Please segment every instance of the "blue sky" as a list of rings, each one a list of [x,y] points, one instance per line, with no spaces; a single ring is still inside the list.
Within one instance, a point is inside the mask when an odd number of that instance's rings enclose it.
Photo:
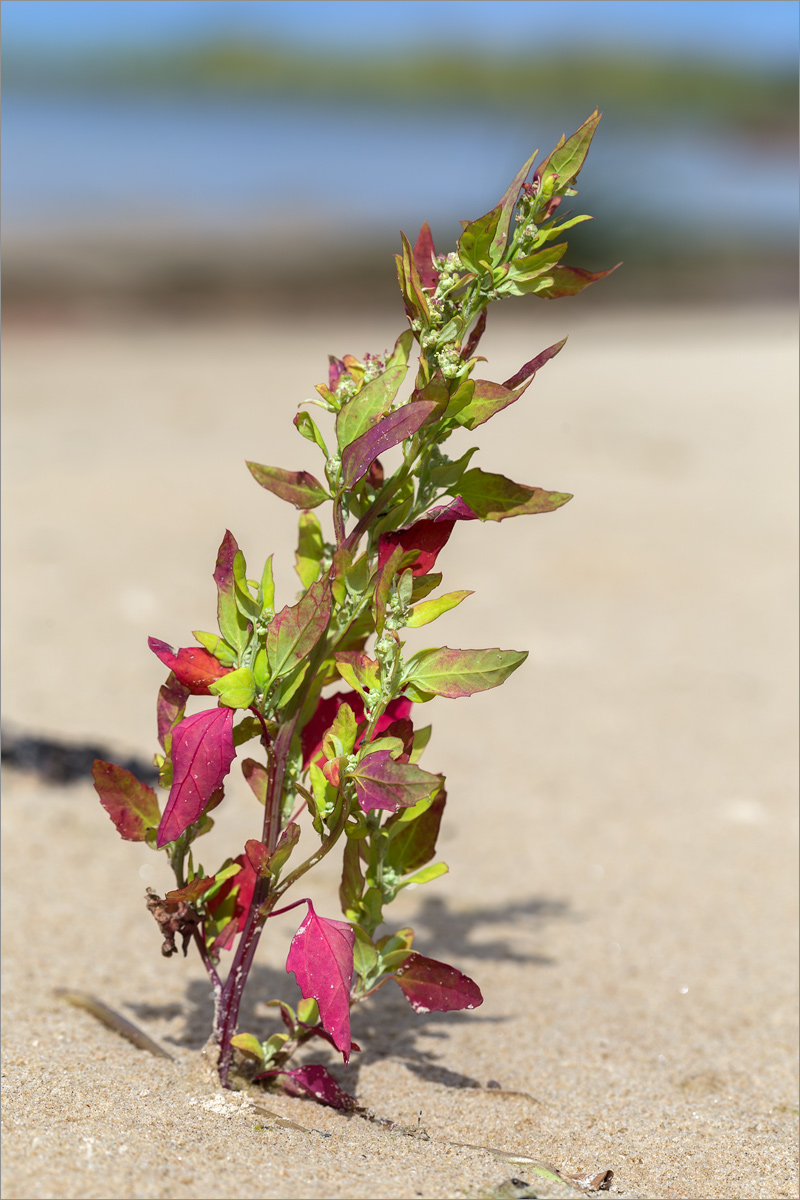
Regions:
[[[355,52],[362,47],[457,42],[496,48],[552,46],[568,44],[655,49],[699,57],[732,58],[747,62],[791,66],[797,62],[799,8],[797,0],[2,0],[3,34],[7,53],[22,47],[65,50],[130,44],[175,44],[214,34],[273,36],[281,41]]]

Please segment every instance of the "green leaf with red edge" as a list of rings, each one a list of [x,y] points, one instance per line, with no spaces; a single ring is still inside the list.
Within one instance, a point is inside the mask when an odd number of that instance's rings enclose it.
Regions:
[[[277,614],[268,627],[266,639],[266,648],[272,676],[278,678],[291,672],[297,664],[310,655],[327,629],[331,613],[331,599],[330,586],[326,578],[312,585],[296,605],[286,607]]]
[[[572,498],[571,494],[552,492],[540,488],[517,484],[501,475],[483,472],[477,467],[467,471],[452,492],[463,500],[479,519],[498,521],[515,516],[551,512],[565,504]]]
[[[390,840],[384,861],[400,876],[421,868],[433,858],[446,800],[446,789],[442,787],[429,806],[415,818],[402,821],[401,817],[409,815],[408,810],[390,817],[384,827],[388,831]]]
[[[508,273],[498,290],[504,295],[515,295],[538,294],[551,285],[555,265],[563,256],[567,249],[567,243],[562,243],[556,246],[547,248],[527,257],[514,260],[509,266]]]
[[[264,1053],[262,1045],[255,1036],[249,1033],[235,1034],[231,1039],[231,1044],[243,1053],[259,1062],[263,1062],[264,1058]]]
[[[619,263],[607,270],[598,272],[592,272],[579,268],[560,266],[554,267],[548,274],[553,280],[552,284],[535,292],[540,297],[546,299],[562,298],[578,294],[588,286],[602,278],[612,273],[623,264]]]
[[[398,271],[398,279],[403,296],[407,313],[412,318],[422,320],[426,325],[430,325],[430,310],[427,298],[415,263],[412,249],[405,235],[401,232],[402,255],[395,255]]]
[[[197,877],[182,888],[172,890],[166,893],[164,900],[170,902],[178,902],[183,901],[190,903],[199,899],[214,885],[216,876],[209,877]]]
[[[147,830],[159,825],[160,813],[155,792],[124,767],[96,759],[92,769],[94,784],[102,806],[106,811],[123,839],[138,842],[144,841]]]
[[[395,812],[400,808],[408,807],[428,797],[442,787],[442,778],[411,764],[396,762],[388,750],[382,750],[365,755],[350,774],[355,785],[358,802],[365,813],[377,808]]]
[[[172,746],[173,780],[169,798],[158,829],[157,848],[161,847],[177,838],[200,817],[212,796],[228,773],[235,754],[232,733],[234,710],[229,708],[218,708],[184,718],[174,729]]]
[[[528,657],[528,652],[504,651],[495,648],[472,650],[464,650],[441,647],[419,651],[406,662],[403,677],[403,691],[411,699],[422,703],[436,695],[448,698],[460,698],[493,688],[503,683]]]
[[[542,163],[537,170],[537,175],[543,179],[555,174],[559,179],[559,190],[570,181],[577,177],[585,161],[602,114],[596,108],[591,115],[570,138],[564,140],[563,136],[558,145]]]
[[[162,749],[168,751],[167,739],[173,726],[179,722],[183,717],[190,690],[183,685],[175,678],[174,674],[170,674],[166,682],[159,690],[157,704],[157,736]]]
[[[474,389],[471,401],[456,416],[456,420],[467,429],[472,430],[489,420],[493,416],[518,400],[530,385],[539,369],[558,354],[568,340],[565,338],[548,347],[526,363],[516,374],[502,384],[483,380],[474,380]],[[459,479],[465,478],[463,472]]]
[[[301,836],[301,830],[299,825],[293,822],[289,822],[281,834],[268,862],[268,871],[274,877],[278,876],[282,868],[293,852]]]
[[[319,448],[327,459],[329,457],[327,448],[323,438],[316,424],[310,414],[304,411],[299,411],[293,419],[293,423],[301,435],[308,440],[314,442]]]
[[[241,652],[248,642],[248,622],[239,610],[236,600],[236,585],[234,573],[234,559],[239,550],[236,540],[227,529],[219,549],[213,577],[218,590],[218,619],[220,632],[227,643]]]
[[[538,152],[537,148],[517,173],[501,199],[499,206],[500,214],[491,246],[492,263],[500,263],[507,248],[512,217],[523,185],[532,167]]]
[[[380,686],[380,667],[378,661],[359,651],[341,651],[334,654],[334,659],[338,672],[345,681],[363,696],[368,692],[377,690]]]
[[[379,567],[375,578],[372,608],[376,631],[379,637],[382,634],[385,622],[386,610],[392,583],[404,554],[403,546],[395,545]]]
[[[256,798],[262,806],[266,804],[268,781],[268,773],[266,767],[254,760],[249,758],[242,761],[241,765],[242,773]]]
[[[315,508],[330,498],[328,491],[313,475],[305,471],[291,471],[247,461],[246,465],[259,485],[298,508],[306,510]]]
[[[418,1013],[423,1014],[435,1011],[453,1011],[476,1008],[482,1004],[483,998],[478,985],[471,979],[449,965],[412,951],[397,970],[393,977],[413,1009]]]
[[[318,1003],[322,1025],[331,1036],[337,1049],[342,1053],[346,1065],[349,1059],[351,1047],[350,1024],[350,992],[353,976],[353,951],[355,936],[352,925],[320,917],[316,914],[312,902],[307,900],[308,912],[293,938],[287,959],[287,971],[294,974],[304,998],[314,998]]]

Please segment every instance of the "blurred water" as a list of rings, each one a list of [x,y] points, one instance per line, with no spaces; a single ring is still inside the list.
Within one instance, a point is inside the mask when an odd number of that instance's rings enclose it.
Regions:
[[[285,214],[325,227],[340,221],[377,231],[402,227],[413,233],[424,215],[432,221],[479,215],[498,201],[498,190],[538,143],[546,154],[564,128],[570,133],[576,122],[499,117],[496,113],[409,110],[230,98],[32,96],[12,93],[5,97],[2,196],[6,234],[79,224],[163,223],[221,231]],[[649,134],[603,120],[581,183],[580,208],[639,223],[659,222],[702,236],[742,235],[762,242],[795,236],[799,172],[795,155],[777,147],[748,151],[733,137],[666,128]]]

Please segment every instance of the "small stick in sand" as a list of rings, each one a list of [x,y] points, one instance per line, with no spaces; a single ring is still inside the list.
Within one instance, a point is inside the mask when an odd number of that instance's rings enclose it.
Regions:
[[[105,1025],[130,1041],[139,1048],[147,1051],[156,1056],[174,1061],[174,1056],[154,1041],[134,1024],[92,995],[82,991],[56,987],[54,994],[64,1001],[89,1012]]]

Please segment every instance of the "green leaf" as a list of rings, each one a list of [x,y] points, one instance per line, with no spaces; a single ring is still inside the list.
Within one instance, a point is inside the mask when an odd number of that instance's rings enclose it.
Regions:
[[[452,493],[462,498],[481,520],[500,521],[508,517],[554,511],[572,498],[571,494],[551,492],[539,488],[518,484],[501,475],[483,472],[476,467],[467,472]]]
[[[417,763],[420,759],[425,749],[429,743],[432,733],[432,726],[429,725],[420,729],[415,729],[411,752],[408,760],[413,763]]]
[[[295,570],[304,588],[308,589],[319,578],[321,562],[324,550],[323,537],[320,523],[316,516],[310,511],[301,512],[299,520],[298,547],[295,555],[296,563]]]
[[[380,686],[380,667],[378,662],[360,651],[344,651],[334,653],[334,658],[338,672],[347,683],[365,697],[367,692],[378,690]]]
[[[358,730],[358,725],[352,709],[345,701],[338,708],[331,727],[331,734],[338,739],[342,748],[341,753],[348,756],[353,752]]]
[[[340,452],[380,420],[391,408],[407,372],[409,356],[413,335],[408,329],[396,341],[393,353],[387,361],[386,371],[364,385],[352,399],[345,403],[336,418],[336,430],[337,442]]]
[[[441,583],[443,577],[441,573],[429,573],[429,574],[414,577],[411,596],[411,602],[415,603],[423,599],[438,587]]]
[[[247,466],[256,480],[261,486],[300,509],[313,509],[331,497],[320,482],[310,473],[303,471],[294,472],[247,461]]]
[[[465,227],[458,242],[458,254],[463,264],[477,275],[486,270],[484,263],[490,259],[490,248],[496,235],[499,221],[501,217],[501,205],[498,206]],[[493,266],[500,258],[491,260]]]
[[[396,545],[393,549],[391,554],[376,574],[372,608],[375,626],[378,636],[382,634],[385,622],[386,609],[392,582],[402,559],[404,555],[402,545]]]
[[[257,690],[264,691],[269,681],[269,670],[268,661],[265,648],[261,646],[256,653],[252,668]]]
[[[223,676],[209,685],[209,692],[213,695],[218,696],[222,704],[229,708],[238,709],[248,708],[253,702],[255,694],[255,679],[252,671],[247,667],[242,667]]]
[[[418,628],[431,622],[444,613],[454,608],[474,592],[466,590],[467,591],[455,591],[432,600],[421,603],[412,608],[406,618],[406,625],[410,628]]]
[[[355,973],[362,979],[366,979],[375,973],[378,965],[378,953],[372,940],[366,932],[358,925],[354,923],[355,942],[353,950],[353,961]]]
[[[385,826],[390,839],[385,861],[399,876],[419,870],[433,858],[446,800],[446,793],[443,787],[428,803],[401,811],[389,818]],[[423,810],[415,812],[419,806]]]
[[[226,666],[233,666],[237,660],[236,652],[218,635],[201,631],[193,631],[192,636],[211,654],[221,663]]]
[[[451,698],[458,698],[493,688],[503,683],[508,676],[522,664],[528,656],[527,652],[503,651],[495,648],[476,650],[462,650],[443,647],[419,651],[406,663],[403,677],[405,694],[412,700],[424,702],[436,695]]]
[[[339,896],[342,912],[349,920],[358,921],[361,913],[361,901],[365,880],[361,870],[359,841],[348,837],[345,844],[343,855],[343,867],[341,880],[339,888]]]
[[[287,606],[277,614],[268,627],[266,641],[267,653],[273,677],[287,675],[299,663],[311,653],[327,628],[331,611],[330,587],[326,579],[312,585],[296,606]]]
[[[420,885],[428,882],[440,877],[449,871],[447,864],[440,862],[424,868],[399,884],[399,888],[405,888],[411,884]]]
[[[600,112],[596,109],[592,114],[569,139],[560,143],[543,162],[538,169],[538,173],[543,180],[554,174],[558,175],[558,191],[567,186],[579,173],[588,154],[589,149],[601,117]]]
[[[246,562],[243,554],[240,549],[234,556],[232,565],[234,580],[234,593],[236,602],[240,612],[249,622],[255,622],[261,614],[261,607],[251,594],[246,576]]]
[[[330,456],[323,438],[316,424],[310,414],[303,410],[298,412],[294,418],[293,422],[299,433],[308,440],[314,442],[320,448],[326,459]]]
[[[270,555],[266,560],[262,574],[258,597],[262,610],[270,612],[274,612],[274,599],[275,589],[273,575],[273,555]]]
[[[236,601],[236,585],[234,573],[235,556],[239,551],[237,543],[230,531],[226,531],[219,549],[213,577],[217,587],[218,595],[217,611],[220,632],[227,643],[241,653],[246,646],[249,638],[248,621],[240,611]]]
[[[232,1045],[248,1056],[253,1058],[260,1062],[264,1061],[264,1053],[262,1045],[254,1035],[247,1033],[235,1034],[231,1039],[231,1045]]]

